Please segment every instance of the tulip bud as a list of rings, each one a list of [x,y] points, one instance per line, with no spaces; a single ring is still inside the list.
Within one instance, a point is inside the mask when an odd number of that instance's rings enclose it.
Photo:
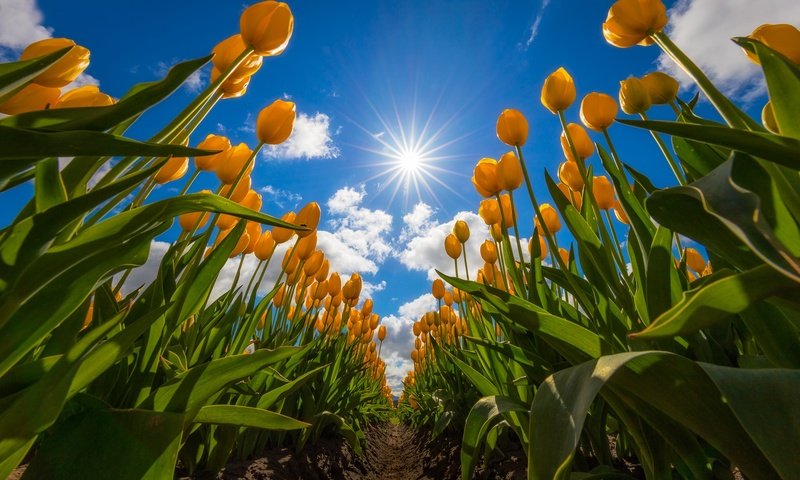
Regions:
[[[547,254],[547,244],[542,234],[540,232],[538,236],[537,234],[538,242],[539,246],[538,255],[533,250],[533,246],[535,241],[533,237],[529,240],[528,247],[529,253],[531,253],[531,256],[536,258],[543,259]]]
[[[457,220],[454,225],[453,229],[453,233],[461,244],[466,243],[469,238],[470,234],[469,228],[466,222],[462,220]]]
[[[560,68],[548,76],[545,80],[541,93],[541,103],[554,114],[564,111],[573,103],[576,97],[576,90],[573,78],[570,75],[562,66]]]
[[[520,187],[523,180],[523,176],[522,167],[518,158],[511,150],[501,157],[496,169],[498,186],[503,190],[511,191]]]
[[[303,238],[299,238],[295,247],[296,254],[301,260],[305,260],[309,258],[315,250],[317,242],[317,237],[316,232],[312,232],[312,234]]]
[[[453,305],[454,297],[452,291],[448,290],[446,290],[443,299],[445,304],[449,306]]]
[[[624,48],[630,47],[638,44],[644,46],[650,45],[654,42],[649,36],[661,31],[667,23],[666,7],[661,0],[618,0],[610,8],[606,20],[603,24],[603,34],[607,42],[617,47]]]
[[[504,194],[500,196],[500,204],[502,213],[503,223],[505,229],[512,228],[516,219],[516,211],[509,195],[508,194]]]
[[[557,212],[550,204],[544,203],[539,208],[546,227],[550,234],[556,234],[561,228],[561,223]],[[544,236],[545,234],[539,223],[539,219],[535,217],[534,222],[536,227],[540,235]]]
[[[493,225],[501,221],[500,207],[496,199],[492,198],[488,198],[481,201],[479,206],[478,213],[486,225]]]
[[[490,234],[494,241],[498,242],[502,242],[504,237],[502,227],[500,222],[492,224],[490,228]]]
[[[760,42],[784,56],[795,64],[800,66],[800,30],[795,26],[788,24],[765,24],[756,28],[749,37]],[[757,64],[761,63],[756,53],[744,50],[750,60]]]
[[[276,243],[272,236],[272,232],[268,231],[264,231],[260,236],[255,246],[254,253],[259,260],[264,261],[270,258],[274,252]]]
[[[213,55],[212,62],[214,67],[220,72],[225,72],[244,51],[247,47],[240,34],[236,34],[218,43],[212,50]],[[240,79],[244,77],[249,77],[256,73],[260,68],[262,64],[262,59],[260,55],[256,54],[251,54],[246,57],[244,61],[230,74],[229,78]]]
[[[702,256],[696,249],[690,247],[684,249],[684,254],[686,258],[686,263],[688,267],[692,270],[697,273],[702,273],[706,267],[706,263]]]
[[[243,251],[244,254],[254,253],[255,247],[261,236],[262,230],[261,226],[258,222],[248,221],[246,224],[246,232],[249,238],[248,245]]]
[[[522,113],[515,109],[504,109],[498,118],[496,126],[496,132],[499,139],[508,145],[522,147],[526,142],[528,134],[528,122]]]
[[[239,202],[241,206],[257,212],[259,212],[262,206],[262,196],[253,190],[249,190],[241,201]]]
[[[223,94],[222,98],[226,99],[242,97],[245,94],[249,85],[251,78],[250,76],[242,76],[240,77],[230,76],[220,85],[219,89]],[[212,85],[220,77],[221,73],[216,67],[212,67],[210,78]]]
[[[603,176],[594,176],[592,184],[592,191],[597,205],[600,209],[607,210],[614,206],[614,187],[607,177]]]
[[[303,267],[303,271],[307,277],[316,277],[316,274],[321,267],[324,259],[324,253],[320,250],[315,250],[309,257],[306,261]]]
[[[668,75],[661,72],[652,72],[642,77],[641,80],[648,92],[651,103],[655,105],[659,105],[668,104],[675,100],[677,96],[679,88],[678,81]]]
[[[582,190],[584,186],[584,182],[576,163],[571,161],[565,161],[560,164],[558,170],[558,178],[572,190],[578,192]],[[568,199],[571,196],[566,195]]]
[[[628,225],[630,224],[629,219],[623,208],[618,200],[615,200],[613,208],[615,216],[617,220],[624,224]]]
[[[50,54],[68,47],[73,47],[58,60],[52,64],[43,72],[33,79],[33,83],[46,87],[57,88],[66,86],[73,82],[89,65],[90,59],[90,53],[88,49],[78,45],[74,41],[64,38],[49,38],[34,42],[27,46],[20,55],[20,60],[24,61]]]
[[[279,244],[283,243],[291,239],[295,235],[295,230],[287,228],[279,227],[274,227],[272,235],[275,241]],[[281,220],[288,223],[294,223],[295,219],[295,214],[292,210],[292,212],[288,212],[281,217]]]
[[[285,284],[282,283],[277,291],[273,297],[273,303],[275,307],[280,307],[283,303],[284,298],[286,289],[285,288]]]
[[[440,279],[435,279],[432,284],[432,288],[431,292],[435,299],[439,300],[443,298],[445,293],[445,287],[443,281]]]
[[[238,255],[242,253],[249,244],[249,236],[246,231],[243,231],[238,241],[229,256],[231,259]],[[215,245],[219,245],[227,236],[233,229],[227,230],[221,230],[218,234],[216,238]]]
[[[231,146],[229,139],[223,136],[213,134],[209,134],[204,140],[197,145],[197,149],[212,150],[219,150],[221,153],[203,156],[195,156],[194,162],[197,169],[207,171],[213,171],[220,163],[225,162]]]
[[[775,134],[780,134],[780,130],[775,117],[771,102],[768,101],[762,110],[762,123],[765,128],[771,132]]]
[[[585,126],[593,130],[600,132],[606,129],[613,124],[618,111],[618,106],[614,99],[610,96],[602,93],[593,92],[586,95],[581,103],[580,116],[582,121]]]
[[[276,56],[283,52],[290,41],[293,31],[293,15],[287,3],[272,1],[263,1],[252,5],[244,10],[240,18],[240,29],[242,38],[246,44],[252,47],[258,55],[267,56]]]
[[[362,281],[360,275],[356,273],[352,273],[351,277],[345,284],[342,290],[344,298],[350,300],[354,300],[358,298],[360,294],[362,286]]]
[[[226,159],[218,165],[215,172],[220,181],[225,184],[232,184],[241,171],[245,169],[244,177],[249,175],[254,166],[254,162],[249,160],[254,153],[244,142],[232,147]]]
[[[97,107],[109,106],[116,103],[115,99],[107,94],[101,93],[98,87],[94,85],[86,85],[69,91],[63,94],[52,107],[53,109],[66,108],[74,108]]]
[[[497,161],[490,158],[482,158],[475,167],[473,173],[472,182],[479,194],[485,197],[491,197],[499,193],[501,189],[498,185],[497,174]]]
[[[557,186],[567,199],[576,209],[580,210],[582,206],[582,195],[580,191],[575,191],[571,189],[564,183],[558,183]],[[575,163],[573,162],[567,162],[570,163]]]
[[[651,102],[648,91],[641,79],[634,77],[630,77],[620,82],[619,100],[622,110],[626,113],[632,115],[644,113],[649,109]]]
[[[188,157],[172,157],[156,172],[154,179],[158,184],[162,184],[177,180],[184,176],[188,170]]]
[[[387,330],[385,325],[381,325],[378,330],[378,338],[380,342],[382,342],[386,339]]]
[[[242,202],[251,190],[252,180],[249,175],[242,177],[231,194],[231,185],[224,185],[220,191],[220,196],[227,198],[237,203]]]
[[[560,138],[560,142],[565,156],[568,160],[576,162],[568,141],[567,134],[569,134],[569,139],[571,140],[579,159],[584,160],[592,156],[594,152],[595,146],[585,129],[580,125],[573,123],[569,123],[566,128],[566,132],[562,132]]]
[[[412,326],[412,333],[413,333],[415,337],[419,337],[421,330],[419,322],[415,322]],[[421,342],[419,338],[415,339],[415,341],[417,345],[417,349],[416,347],[417,351],[421,345]]]
[[[330,265],[328,259],[324,258],[322,263],[315,275],[316,279],[321,282],[327,278],[329,273]]]
[[[22,89],[17,92],[10,98],[0,105],[0,112],[9,115],[16,115],[28,112],[44,110],[58,101],[60,94],[60,88],[54,88],[46,87],[33,83],[27,85]]]
[[[256,125],[256,133],[259,140],[264,143],[271,145],[277,145],[282,143],[287,140],[292,133],[296,115],[296,110],[294,102],[286,101],[278,99],[268,106],[262,109],[257,118]]]
[[[301,231],[299,230],[295,233],[301,238],[308,236],[315,232],[319,224],[321,213],[319,205],[315,202],[310,202],[298,212],[293,223],[301,226],[305,226],[310,230]]]
[[[496,246],[492,241],[486,240],[481,244],[480,248],[480,252],[481,256],[485,263],[493,264],[497,261],[498,257]]]
[[[454,234],[449,234],[445,239],[444,245],[447,255],[453,259],[457,259],[461,256],[462,250],[462,245]]]
[[[190,232],[203,227],[208,222],[209,216],[207,212],[190,212],[179,216],[179,223],[183,231]]]

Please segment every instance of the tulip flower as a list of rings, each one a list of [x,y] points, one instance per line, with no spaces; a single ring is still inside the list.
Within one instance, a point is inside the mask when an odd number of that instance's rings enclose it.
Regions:
[[[501,191],[497,178],[497,161],[491,158],[482,158],[475,167],[473,173],[472,182],[478,193],[485,197],[492,197]]]
[[[661,72],[652,72],[642,77],[641,80],[648,92],[651,103],[657,105],[669,104],[676,99],[679,88],[679,84],[674,78]]]
[[[620,82],[619,100],[622,110],[626,113],[631,115],[644,113],[649,109],[651,102],[648,90],[643,81],[635,77],[631,77]]]
[[[262,261],[265,261],[271,257],[275,249],[276,243],[272,236],[272,232],[267,230],[262,233],[255,246],[254,253],[257,258]]]
[[[437,278],[433,281],[432,286],[432,294],[437,300],[443,298],[445,292],[445,288],[444,284],[442,280]]]
[[[232,258],[242,253],[247,247],[250,241],[248,233],[244,230],[243,232],[229,256],[231,258]],[[215,245],[219,245],[227,236],[233,229],[229,229],[227,230],[221,230],[218,234],[216,238]]]
[[[207,212],[189,212],[179,216],[179,224],[182,230],[186,232],[190,232],[203,227],[208,222],[209,216]]]
[[[561,67],[546,78],[541,91],[541,103],[554,114],[564,111],[573,103],[576,97],[576,90],[573,78],[570,75],[563,67]]]
[[[292,133],[296,115],[296,108],[294,102],[286,101],[278,99],[271,104],[261,110],[257,118],[256,125],[256,134],[260,141],[266,144],[273,145],[277,145],[287,140]]]
[[[692,270],[697,273],[701,273],[705,270],[706,266],[706,261],[698,251],[693,248],[689,247],[684,249],[684,254],[686,258],[686,263],[688,267]]]
[[[304,274],[308,277],[315,277],[317,272],[322,266],[324,259],[324,253],[320,250],[315,250],[308,258],[305,263],[303,267]]]
[[[509,195],[508,194],[504,194],[500,196],[500,205],[502,213],[503,223],[504,228],[508,229],[513,227],[514,223],[516,219],[516,211]]]
[[[301,260],[305,260],[309,258],[316,248],[317,242],[317,236],[315,231],[311,233],[311,234],[299,239],[296,245],[295,249],[295,253]]]
[[[492,198],[488,198],[480,201],[478,212],[479,215],[486,225],[490,225],[497,224],[501,219],[500,208],[496,199]]]
[[[528,122],[522,113],[515,109],[504,109],[498,118],[496,126],[496,134],[500,140],[510,146],[519,147],[523,146],[526,142],[528,134]]]
[[[576,163],[571,161],[564,161],[559,165],[558,172],[558,178],[574,192],[580,192],[584,186],[584,182]],[[570,198],[568,194],[566,198]]]
[[[607,177],[603,176],[594,176],[592,184],[592,192],[598,207],[604,210],[608,210],[614,206],[614,187]]]
[[[387,334],[387,330],[385,325],[380,325],[379,329],[378,330],[378,338],[381,343],[385,340]]]
[[[228,186],[233,183],[243,168],[247,167],[244,174],[246,177],[252,170],[255,163],[248,160],[252,157],[253,152],[245,143],[241,143],[231,148],[230,152],[225,161],[218,164],[215,172],[220,181]]]
[[[294,19],[291,10],[286,3],[274,1],[263,1],[252,5],[244,10],[240,18],[240,30],[242,38],[247,45],[251,46],[258,55],[267,56],[276,56],[283,52],[287,46],[293,33]]]
[[[606,20],[603,24],[603,34],[607,42],[617,47],[624,48],[630,47],[638,44],[644,46],[651,45],[653,41],[650,36],[661,31],[667,23],[666,7],[661,0],[618,0],[610,8]]]
[[[239,203],[243,206],[257,212],[260,211],[263,203],[262,196],[253,190],[249,190],[244,197]]]
[[[231,145],[229,139],[223,136],[213,134],[209,134],[204,140],[197,145],[197,148],[208,150],[219,150],[220,153],[204,156],[198,156],[194,158],[195,165],[198,170],[211,171],[215,170],[218,165],[226,161]]]
[[[574,157],[568,141],[567,134],[568,133],[578,157],[582,160],[589,158],[594,152],[595,146],[585,129],[577,123],[569,123],[566,128],[566,132],[561,132],[560,141],[565,157],[569,160],[573,162],[577,161]]]
[[[353,273],[350,278],[345,284],[342,289],[342,291],[344,298],[349,300],[353,300],[357,299],[360,295],[361,290],[362,286],[362,281],[360,275],[357,273]]]
[[[502,156],[497,164],[496,172],[498,185],[502,190],[513,191],[521,186],[523,179],[523,173],[521,163],[513,151],[509,151]]]
[[[315,232],[319,224],[321,213],[319,205],[315,202],[310,202],[298,212],[293,223],[297,225],[304,226],[310,229],[304,231],[298,230],[297,233],[298,237],[303,238],[308,236]]]
[[[9,115],[16,115],[28,112],[44,110],[58,101],[60,94],[60,88],[45,87],[31,82],[0,105],[0,112]]]
[[[794,63],[800,66],[800,30],[795,26],[788,24],[765,24],[756,28],[749,37],[760,42],[781,54]],[[761,64],[756,53],[744,50],[750,60],[757,64]]]
[[[52,108],[68,108],[91,107],[99,107],[112,105],[116,102],[114,98],[101,92],[97,86],[93,85],[87,85],[76,88],[65,93],[56,101]]]
[[[49,38],[34,42],[27,46],[20,55],[20,60],[24,61],[50,54],[63,49],[71,47],[71,49],[58,60],[52,64],[43,72],[33,79],[33,83],[46,87],[57,88],[64,87],[71,83],[89,66],[90,58],[90,53],[88,49],[78,45],[72,40],[64,38]]]
[[[316,279],[320,282],[324,280],[328,277],[330,266],[329,259],[325,258],[322,263],[322,264],[315,274]]]
[[[569,264],[570,252],[561,246],[558,250],[559,255],[561,258],[564,264],[568,266]]]
[[[218,43],[212,50],[213,55],[212,62],[213,66],[220,72],[226,71],[234,61],[248,48],[240,34],[236,34]],[[263,62],[262,57],[257,54],[251,54],[246,57],[244,61],[232,72],[229,78],[233,78],[240,79],[244,77],[249,77],[256,73],[260,68]]]
[[[291,239],[295,235],[295,230],[287,228],[279,227],[274,227],[272,235],[276,243],[280,244],[285,242]],[[284,222],[290,223],[294,224],[296,216],[294,211],[285,213],[281,218]]]
[[[611,96],[601,93],[593,92],[586,95],[581,102],[580,115],[582,121],[585,126],[596,131],[601,132],[613,124],[618,111],[618,106],[615,100]]]
[[[780,129],[777,123],[772,106],[771,102],[769,101],[763,106],[761,117],[763,126],[771,132],[776,134],[780,134]]]
[[[535,257],[540,259],[544,258],[547,254],[548,250],[547,249],[547,244],[545,240],[543,235],[541,234],[537,235],[539,247],[539,255]],[[534,255],[533,248],[534,242],[534,238],[529,239],[528,248],[529,252],[532,256]]]
[[[470,231],[468,226],[466,222],[462,220],[457,220],[454,225],[452,234],[453,233],[461,244],[466,243],[470,235]]]
[[[486,263],[493,264],[497,261],[498,257],[497,250],[495,243],[491,241],[487,240],[481,244],[480,249],[480,253],[482,258]]]
[[[582,196],[580,191],[573,191],[569,186],[564,183],[560,183],[556,185],[564,195],[569,202],[573,204],[576,209],[580,210],[582,205]]]
[[[447,255],[451,258],[455,260],[461,256],[462,250],[462,245],[454,234],[448,234],[445,239],[444,245]]]
[[[561,228],[561,223],[557,212],[550,204],[544,203],[539,206],[540,211],[545,224],[550,234],[556,234]],[[539,234],[543,236],[545,235],[544,229],[540,226],[538,218],[534,218],[534,222]]]
[[[244,254],[249,254],[254,252],[256,245],[260,238],[262,233],[262,229],[261,224],[249,220],[246,224],[246,232],[249,238],[248,245],[243,251]]]
[[[504,238],[503,232],[503,228],[500,222],[492,224],[490,228],[490,234],[494,241],[498,242],[502,242]]]
[[[219,90],[223,93],[222,98],[226,99],[242,97],[246,93],[251,77],[249,76],[244,76],[238,77],[230,76],[220,85]],[[210,78],[211,83],[214,83],[222,73],[216,67],[212,67]]]
[[[171,157],[156,173],[154,179],[156,183],[163,184],[177,180],[184,176],[188,170],[188,157]]]
[[[617,220],[624,224],[629,225],[630,223],[629,219],[623,208],[618,200],[615,200],[613,207],[614,213]]]

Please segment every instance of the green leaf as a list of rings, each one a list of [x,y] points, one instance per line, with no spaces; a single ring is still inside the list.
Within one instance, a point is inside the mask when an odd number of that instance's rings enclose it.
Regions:
[[[14,62],[0,63],[0,103],[2,103],[24,86],[71,50],[74,47],[69,47],[55,51],[46,55],[27,60]]]
[[[239,426],[282,431],[309,428],[311,424],[297,420],[293,418],[263,409],[243,406],[227,405],[211,405],[202,407],[192,421],[198,423]]]
[[[326,369],[329,365],[327,364],[304,373],[292,381],[268,391],[259,398],[257,405],[258,408],[265,409],[272,407],[275,403],[297,391],[301,387],[314,377],[319,373]]]
[[[461,448],[461,479],[466,480],[471,480],[480,457],[481,448],[487,433],[494,423],[502,419],[504,415],[510,412],[528,412],[528,407],[511,398],[500,396],[487,396],[479,400],[471,409],[466,420]]]

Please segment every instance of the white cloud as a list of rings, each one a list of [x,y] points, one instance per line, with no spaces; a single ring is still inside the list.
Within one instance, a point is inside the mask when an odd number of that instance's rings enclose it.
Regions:
[[[387,283],[384,279],[381,281],[376,283],[365,281],[362,282],[361,298],[364,299],[373,297],[375,293],[385,290]]]
[[[330,117],[323,113],[317,112],[312,115],[299,113],[296,118],[293,131],[287,141],[281,144],[264,149],[265,155],[269,159],[284,160],[303,159],[307,160],[321,158],[325,159],[339,157],[339,148],[334,143]]]
[[[793,0],[678,0],[669,12],[670,22],[666,30],[670,37],[694,62],[698,64],[716,85],[728,94],[749,101],[765,92],[765,86],[758,66],[748,60],[740,47],[729,40],[733,37],[747,36],[758,26],[765,23],[779,23],[800,24],[800,2]],[[663,54],[658,59],[658,68],[678,78],[684,87],[692,86],[692,80],[670,59]]]
[[[258,190],[264,196],[265,204],[271,202],[273,203],[282,209],[288,208],[292,209],[296,208],[303,199],[302,195],[270,185],[266,185]]]
[[[191,93],[198,93],[207,85],[205,69],[200,69],[189,75],[182,85],[182,87]],[[161,78],[165,77],[171,68],[180,61],[174,58],[171,62],[159,62],[151,71],[159,77]]]
[[[544,12],[551,0],[542,0],[542,2],[538,12],[530,28],[529,32],[529,36],[525,44],[526,49],[531,45],[537,36],[540,25],[543,18]]]
[[[381,322],[387,329],[387,336],[381,348],[381,356],[387,366],[386,371],[387,383],[396,395],[402,390],[402,382],[408,370],[413,369],[413,363],[410,359],[410,352],[414,347],[414,338],[411,326],[425,313],[435,308],[437,302],[430,293],[426,293],[400,306],[395,314],[384,317]]]

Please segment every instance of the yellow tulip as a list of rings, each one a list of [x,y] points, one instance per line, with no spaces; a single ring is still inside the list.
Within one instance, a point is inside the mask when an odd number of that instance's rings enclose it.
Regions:
[[[546,78],[541,91],[541,103],[554,114],[566,110],[574,101],[576,97],[576,90],[573,78],[570,75],[563,67],[561,67]]]
[[[232,258],[242,253],[247,247],[249,243],[249,236],[247,232],[243,230],[243,232],[231,253],[230,253],[229,257]],[[218,234],[216,238],[215,245],[219,245],[232,231],[232,228],[227,230],[221,230]]]
[[[759,41],[765,45],[781,54],[796,64],[800,66],[800,31],[797,27],[787,24],[765,24],[756,28],[749,37]],[[761,64],[757,55],[746,50],[745,51],[748,57],[756,64]]]
[[[20,56],[21,61],[28,60],[50,54],[68,47],[73,47],[58,60],[52,64],[43,72],[33,79],[34,83],[42,86],[54,88],[63,87],[71,83],[89,66],[90,58],[90,53],[88,49],[78,45],[72,40],[64,38],[50,38],[33,42],[24,49]]]
[[[642,80],[635,77],[631,77],[620,82],[619,98],[619,102],[623,111],[631,115],[644,113],[648,110],[651,104],[649,93]]]
[[[251,78],[250,76],[244,76],[238,77],[230,76],[220,85],[219,90],[223,93],[222,98],[226,99],[242,97],[245,94],[249,85]],[[210,78],[211,83],[214,83],[220,77],[221,73],[216,67],[212,67]]]
[[[158,184],[162,184],[174,181],[184,176],[188,170],[188,157],[171,157],[156,173],[154,179]]]
[[[262,196],[253,190],[249,190],[244,197],[239,203],[243,206],[257,212],[260,211],[263,203]]]
[[[613,124],[618,111],[618,106],[615,100],[611,96],[601,93],[593,92],[586,95],[581,102],[580,115],[582,121],[585,126],[596,131],[601,132]]]
[[[603,176],[594,176],[592,184],[592,191],[598,207],[604,210],[608,210],[614,206],[614,187],[607,177]]]
[[[254,162],[249,161],[254,152],[244,143],[233,146],[225,159],[217,165],[215,172],[221,182],[228,185],[232,184],[241,171],[247,165],[244,175],[247,176],[253,170]]]
[[[279,227],[274,227],[272,235],[275,241],[279,244],[281,244],[291,239],[295,235],[295,230],[287,228]],[[288,212],[281,217],[281,220],[285,221],[285,222],[294,224],[296,216],[294,211]]]
[[[260,224],[249,220],[246,224],[246,232],[249,238],[248,245],[243,251],[244,255],[245,254],[253,253],[262,233],[262,228]]]
[[[561,191],[569,202],[573,204],[576,209],[580,210],[582,206],[582,195],[580,191],[576,191],[572,190],[569,186],[563,183],[559,183],[557,186]],[[573,161],[569,163],[574,163]]]
[[[179,216],[179,224],[182,230],[188,232],[201,228],[208,222],[209,216],[207,212],[189,212]]]
[[[770,101],[768,101],[763,108],[761,117],[763,126],[771,132],[776,134],[780,134],[780,129],[777,123],[772,106]]]
[[[204,140],[197,145],[197,148],[207,150],[219,150],[220,153],[204,156],[198,156],[194,158],[194,162],[197,169],[207,171],[212,171],[216,169],[217,165],[225,161],[231,147],[229,139],[223,136],[213,134],[209,134]]]
[[[539,206],[540,212],[546,226],[550,234],[556,234],[561,228],[561,223],[557,212],[550,204],[544,203]],[[539,219],[535,217],[534,222],[539,234],[543,236],[546,234],[539,224]]]
[[[503,240],[504,236],[503,232],[503,228],[500,222],[492,224],[490,228],[490,233],[494,241],[499,242]]]
[[[315,275],[316,279],[321,282],[321,281],[325,280],[328,276],[330,266],[329,261],[326,257],[322,263],[322,264]]]
[[[679,88],[678,81],[672,77],[661,72],[652,72],[642,77],[641,80],[645,87],[649,95],[650,100],[652,104],[659,105],[667,104],[675,100],[677,96]]]
[[[482,258],[486,263],[493,264],[497,261],[498,257],[497,250],[495,243],[491,241],[487,240],[481,244],[480,249],[480,253]]]
[[[473,173],[472,182],[478,193],[485,197],[491,197],[499,193],[501,189],[498,184],[497,175],[497,161],[491,158],[482,158],[475,167]]]
[[[317,272],[322,266],[324,259],[324,253],[320,250],[314,250],[306,261],[303,267],[303,271],[307,277],[315,277]]]
[[[547,248],[547,244],[543,236],[541,235],[537,235],[539,247],[539,255],[535,257],[540,259],[544,258],[547,254],[548,250]],[[529,239],[528,248],[529,252],[532,256],[534,255],[533,248],[534,242],[534,238]]]
[[[447,255],[453,259],[457,259],[461,256],[462,250],[462,245],[453,233],[446,236],[444,244]]]
[[[479,215],[486,225],[493,225],[501,221],[500,207],[496,199],[492,198],[488,198],[480,201],[478,212]]]
[[[340,293],[341,285],[341,278],[337,272],[333,272],[328,279],[328,291],[330,296],[333,297]]]
[[[498,118],[496,125],[496,134],[501,141],[511,146],[523,146],[526,142],[528,134],[528,123],[524,115],[519,111],[515,109],[504,109]]]
[[[306,236],[302,238],[298,239],[295,249],[295,253],[301,260],[305,260],[309,258],[312,254],[316,248],[317,242],[317,237],[316,232],[312,232],[311,235]]]
[[[617,220],[624,224],[629,225],[630,223],[629,219],[622,206],[618,200],[615,200],[613,208],[615,216]]]
[[[298,237],[303,238],[308,236],[315,232],[319,224],[321,213],[320,208],[317,202],[310,202],[298,212],[293,223],[297,225],[306,226],[310,230],[302,231],[298,230],[297,233]]]
[[[432,294],[437,300],[443,298],[445,291],[445,287],[443,281],[440,279],[435,279],[432,284]]]
[[[697,273],[701,273],[705,270],[706,266],[706,261],[698,251],[693,248],[689,247],[684,249],[684,254],[686,258],[686,263],[688,267],[692,270]]]
[[[256,125],[256,133],[259,140],[265,144],[274,145],[280,144],[287,140],[292,133],[296,115],[296,107],[294,102],[286,101],[278,99],[271,104],[261,110],[257,118]]]
[[[284,51],[290,41],[293,31],[294,21],[292,13],[289,7],[286,3],[274,1],[263,1],[246,8],[240,18],[240,32],[245,43],[252,47],[258,55],[273,56],[278,55]]]
[[[564,161],[559,165],[558,174],[559,179],[571,189],[576,192],[580,192],[584,186],[584,182],[579,170],[578,166],[575,162],[569,161]],[[570,198],[568,194],[566,198]]]
[[[566,133],[562,131],[560,141],[565,157],[569,160],[574,162],[577,161],[572,153],[567,137],[568,133],[579,159],[584,160],[592,156],[594,152],[595,146],[585,129],[577,123],[569,123],[566,129]]]
[[[569,266],[569,264],[570,252],[561,246],[558,250],[559,251],[559,255],[565,265]]]
[[[113,105],[116,102],[114,98],[101,92],[97,86],[93,85],[86,85],[69,91],[63,94],[51,108],[68,108],[91,107],[100,107]]]
[[[212,62],[213,66],[220,72],[226,71],[235,60],[244,52],[247,47],[240,34],[236,34],[218,43],[212,50],[213,55]],[[236,78],[249,77],[256,73],[260,68],[262,64],[262,57],[257,54],[252,54],[247,56],[243,62],[232,72],[229,78]]]
[[[385,325],[380,325],[379,329],[378,330],[378,338],[381,343],[385,340],[387,334],[387,330]]]
[[[345,299],[354,300],[358,298],[360,294],[362,287],[362,281],[360,275],[357,273],[353,273],[350,278],[345,284],[342,288],[342,292]]]
[[[666,7],[661,0],[618,0],[610,7],[607,18],[602,27],[604,37],[608,43],[617,47],[624,48],[630,47],[638,44],[644,46],[651,45],[653,41],[650,36],[661,31],[667,23]]]
[[[500,160],[497,164],[496,173],[498,186],[503,190],[511,191],[520,187],[523,180],[523,174],[520,161],[512,150],[501,156]]]
[[[232,185],[223,185],[220,191],[220,196],[227,198],[235,202],[240,203],[246,196],[251,189],[252,180],[249,175],[243,177],[239,182],[233,192],[229,194]]]
[[[272,236],[272,232],[267,230],[261,234],[255,246],[254,253],[259,260],[264,261],[270,258],[274,252],[276,243]]]
[[[463,244],[468,240],[470,235],[470,231],[468,226],[466,222],[462,220],[457,220],[454,225],[452,233],[455,235],[459,242]]]
[[[9,115],[16,115],[28,112],[44,110],[58,101],[61,89],[57,88],[46,87],[33,83],[27,85],[0,105],[0,112]]]
[[[500,196],[500,205],[503,217],[503,225],[505,229],[512,228],[516,219],[516,211],[509,195],[508,194],[504,194]]]

